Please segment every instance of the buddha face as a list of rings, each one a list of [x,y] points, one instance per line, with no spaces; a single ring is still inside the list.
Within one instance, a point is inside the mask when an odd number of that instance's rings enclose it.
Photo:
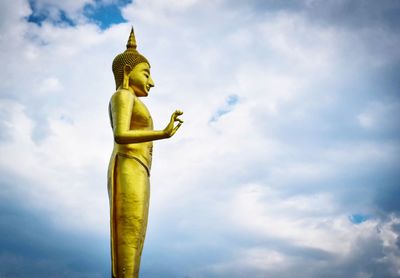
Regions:
[[[150,67],[147,63],[143,62],[135,66],[129,74],[129,85],[133,90],[136,96],[140,97],[143,96],[148,96],[148,93],[151,87],[154,87],[154,83],[150,75]]]

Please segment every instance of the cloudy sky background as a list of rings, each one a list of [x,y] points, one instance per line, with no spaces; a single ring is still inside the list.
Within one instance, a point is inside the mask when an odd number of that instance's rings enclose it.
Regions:
[[[400,31],[400,1],[300,0],[285,1],[171,0],[97,0],[18,0],[14,1],[0,0],[0,57],[2,62],[0,93],[0,277],[110,277],[108,210],[106,171],[113,141],[107,113],[108,101],[115,88],[111,68],[113,57],[124,50],[130,27],[134,25],[139,50],[150,60],[156,85],[145,100],[159,129],[164,128],[171,113],[178,108],[183,110],[185,123],[173,139],[155,142],[149,226],[142,261],[141,277],[400,277],[400,271],[400,162]]]

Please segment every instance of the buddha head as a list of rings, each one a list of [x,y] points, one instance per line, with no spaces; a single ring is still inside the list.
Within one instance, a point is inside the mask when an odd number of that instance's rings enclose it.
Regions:
[[[124,52],[120,54],[115,57],[112,64],[112,68],[114,75],[117,90],[121,85],[124,87],[131,87],[134,91],[136,95],[141,96],[147,96],[148,92],[154,85],[153,81],[150,76],[150,64],[147,59],[136,50],[137,45],[133,29],[132,27],[128,41],[126,46],[127,48]]]

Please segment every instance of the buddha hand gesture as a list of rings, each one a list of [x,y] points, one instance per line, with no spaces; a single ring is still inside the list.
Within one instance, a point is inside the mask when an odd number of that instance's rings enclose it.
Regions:
[[[163,131],[165,134],[167,138],[172,137],[176,132],[182,124],[183,122],[182,120],[178,118],[179,116],[183,114],[183,112],[179,110],[176,110],[171,116],[170,122],[169,123],[165,129]],[[175,127],[175,122],[179,122],[178,123]]]

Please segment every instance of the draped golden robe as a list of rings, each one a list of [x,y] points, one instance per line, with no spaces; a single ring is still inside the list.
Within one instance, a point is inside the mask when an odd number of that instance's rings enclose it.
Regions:
[[[152,158],[152,142],[148,142],[128,144],[119,144],[114,141],[114,149],[111,156],[108,172],[108,189],[110,208],[111,248],[112,270],[112,277],[137,277],[140,265],[140,260],[146,232],[149,206],[150,188],[149,178]],[[153,130],[153,123],[149,112],[145,105],[131,92],[121,89],[116,92],[111,98],[109,108],[111,125],[113,129],[122,121],[130,123],[129,128],[133,130]]]

